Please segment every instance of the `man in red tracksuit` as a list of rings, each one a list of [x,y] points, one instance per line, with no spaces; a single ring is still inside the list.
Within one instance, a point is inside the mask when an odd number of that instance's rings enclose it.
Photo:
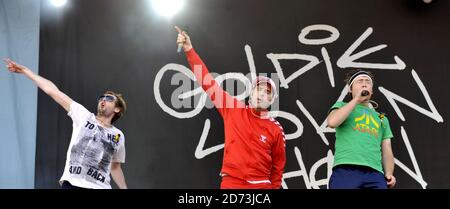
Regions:
[[[224,156],[221,173],[222,177],[221,189],[279,189],[281,185],[283,172],[286,160],[285,151],[285,136],[282,126],[276,120],[269,116],[268,109],[273,102],[277,95],[277,91],[276,86],[272,79],[262,76],[258,76],[252,83],[252,90],[250,96],[249,104],[247,105],[230,95],[222,89],[210,74],[206,66],[195,51],[188,35],[177,27],[178,34],[177,43],[182,46],[192,70],[199,83],[208,95],[221,115],[224,120],[225,136]]]

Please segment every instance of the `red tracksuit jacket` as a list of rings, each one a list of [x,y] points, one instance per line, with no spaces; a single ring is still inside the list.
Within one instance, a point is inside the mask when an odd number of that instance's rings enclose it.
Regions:
[[[239,101],[222,89],[210,74],[206,66],[193,48],[186,52],[186,56],[198,82],[206,92],[223,118],[225,131],[225,141],[223,163],[221,173],[253,183],[270,181],[272,188],[281,188],[282,176],[286,160],[285,151],[285,136],[282,126],[275,119],[271,118],[264,119],[255,116],[250,107]]]

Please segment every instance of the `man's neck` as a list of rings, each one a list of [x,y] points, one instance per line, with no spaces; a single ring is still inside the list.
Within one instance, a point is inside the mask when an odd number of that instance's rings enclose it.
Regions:
[[[370,101],[365,101],[361,103],[360,104],[367,107],[370,107],[369,103],[370,105]]]
[[[262,118],[268,118],[269,116],[269,111],[266,109],[259,108],[255,108],[250,105],[249,105],[254,116]]]
[[[104,116],[98,115],[96,115],[96,118],[97,120],[102,126],[107,127],[112,127],[111,120],[111,118],[108,118]]]

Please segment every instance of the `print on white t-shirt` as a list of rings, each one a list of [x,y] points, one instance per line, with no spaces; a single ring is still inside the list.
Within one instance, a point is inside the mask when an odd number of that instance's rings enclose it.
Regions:
[[[113,126],[109,128],[102,127],[97,121],[95,115],[76,102],[72,102],[68,115],[73,119],[73,129],[71,141],[67,152],[65,168],[62,176],[59,182],[69,181],[72,185],[85,188],[89,188],[106,189],[111,188],[110,183],[110,171],[112,162],[116,162],[125,163],[125,154],[124,135],[120,130]]]

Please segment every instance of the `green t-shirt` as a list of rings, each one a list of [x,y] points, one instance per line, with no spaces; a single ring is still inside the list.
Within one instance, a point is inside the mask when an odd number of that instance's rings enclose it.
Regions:
[[[393,138],[388,119],[384,115],[380,116],[380,114],[373,109],[360,104],[358,104],[353,110],[347,118],[336,130],[335,154],[333,167],[338,165],[345,164],[361,165],[370,167],[383,173],[381,146],[381,142],[385,139]],[[348,103],[343,102],[336,102],[330,110],[341,108]]]

